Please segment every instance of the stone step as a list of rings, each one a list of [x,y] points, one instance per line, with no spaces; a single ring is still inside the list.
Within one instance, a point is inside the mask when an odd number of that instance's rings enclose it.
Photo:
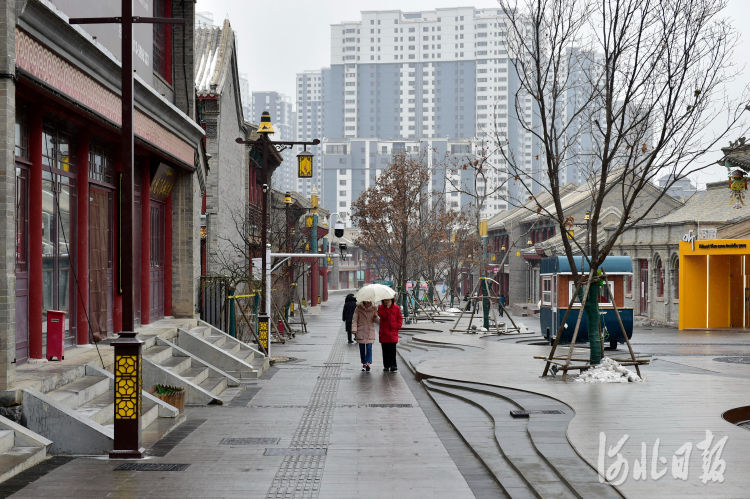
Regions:
[[[188,379],[195,384],[200,386],[210,375],[209,369],[203,366],[194,366],[196,367],[191,367],[183,372],[182,375],[184,378]]]
[[[170,370],[176,374],[180,374],[191,368],[192,361],[190,357],[184,356],[172,355],[158,364],[163,367]]]
[[[152,348],[144,349],[142,353],[143,357],[147,358],[156,364],[160,364],[172,356],[172,350],[170,346],[158,344],[155,344]]]
[[[113,418],[114,410],[113,392],[107,391],[84,404],[76,408],[76,412],[82,416],[87,417],[100,424],[104,425],[105,423]]]
[[[208,386],[212,389],[220,383],[210,383],[204,385],[208,377],[224,377],[223,387],[239,385],[240,381],[230,374],[214,365],[213,359],[200,354],[196,351],[186,349],[184,345],[179,345],[168,340],[161,338],[156,341],[158,346],[171,348],[170,354],[179,359],[163,360],[164,364],[153,362],[151,358],[145,356],[143,367],[144,385],[149,387],[158,384],[182,387],[185,391],[185,405],[203,405],[224,402],[214,392],[203,387]],[[196,341],[208,346],[213,352],[224,352],[201,338],[196,338],[191,335]],[[171,365],[185,367],[178,372],[174,369],[167,368]],[[189,334],[180,329],[179,335]],[[186,359],[189,364],[183,363],[182,359]]]
[[[199,384],[200,387],[211,393],[212,393],[218,397],[227,387],[227,379],[224,377],[207,377],[204,381]]]
[[[86,365],[84,373],[81,378],[48,393],[44,393],[31,389],[24,390],[23,409],[28,429],[49,439],[49,451],[54,454],[107,454],[112,448],[113,443],[114,391],[114,377],[111,373],[93,365]],[[152,424],[158,418],[170,420],[173,424],[179,414],[176,409],[154,398],[150,394],[143,392],[142,397],[141,415],[142,427]],[[166,422],[161,426],[169,427],[170,423]],[[93,395],[84,397],[83,393]],[[79,404],[75,404],[79,400],[84,400]]]
[[[178,332],[178,346],[185,351],[217,369],[222,371],[237,379],[256,379],[269,367],[268,359],[262,355],[256,360],[256,351],[250,346],[216,329],[211,329],[210,335],[205,335],[203,326],[186,331],[181,329]]]
[[[47,396],[57,401],[62,405],[71,409],[75,409],[109,390],[109,380],[103,376],[96,376],[86,375],[70,383],[61,386],[47,393]]]
[[[15,446],[15,435],[14,431],[10,430],[0,430],[0,454],[6,453]]]
[[[226,340],[219,346],[222,350],[233,355],[237,356],[241,349],[241,344],[238,342],[227,342]],[[216,343],[213,344],[216,345]]]

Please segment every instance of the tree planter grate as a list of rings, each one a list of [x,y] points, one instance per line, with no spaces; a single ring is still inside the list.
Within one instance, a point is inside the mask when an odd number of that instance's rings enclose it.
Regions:
[[[560,410],[511,410],[510,413],[511,417],[516,418],[528,418],[532,414],[564,414],[564,412]]]
[[[239,438],[224,438],[220,441],[220,445],[230,445],[234,446],[249,445],[277,445],[281,438],[256,437],[241,437]]]
[[[414,405],[407,403],[372,403],[370,404],[366,404],[366,407],[371,408],[410,408]]]
[[[143,471],[166,472],[176,471],[179,472],[184,471],[191,465],[182,463],[180,464],[154,463],[123,463],[116,467],[113,471]]]

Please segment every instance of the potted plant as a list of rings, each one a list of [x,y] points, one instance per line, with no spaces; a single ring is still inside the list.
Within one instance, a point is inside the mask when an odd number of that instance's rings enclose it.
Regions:
[[[148,392],[165,402],[173,406],[179,410],[179,412],[183,412],[184,410],[185,390],[181,387],[157,384]]]

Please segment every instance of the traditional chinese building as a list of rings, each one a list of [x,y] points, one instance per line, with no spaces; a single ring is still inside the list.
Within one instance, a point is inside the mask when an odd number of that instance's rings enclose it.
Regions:
[[[209,172],[203,210],[203,224],[205,228],[201,241],[202,263],[202,275],[221,275],[242,267],[242,262],[250,256],[245,253],[247,247],[243,242],[245,228],[249,225],[247,205],[252,207],[253,213],[260,212],[261,187],[257,182],[258,168],[250,167],[246,145],[236,143],[237,138],[246,139],[258,128],[245,121],[250,116],[243,116],[237,60],[235,36],[229,21],[225,20],[221,27],[201,26],[196,28],[195,39],[195,57],[196,63],[195,82],[198,121],[205,130]]]
[[[707,184],[706,189],[695,193],[684,205],[663,217],[640,223],[622,235],[613,249],[613,254],[628,255],[634,260],[634,274],[632,280],[626,281],[626,306],[633,306],[636,316],[658,323],[677,325],[680,314],[680,303],[689,298],[681,296],[681,288],[694,295],[699,290],[706,291],[708,275],[704,266],[712,257],[731,254],[744,255],[745,251],[737,248],[730,250],[714,248],[699,248],[703,244],[712,244],[709,240],[722,239],[750,239],[750,210],[746,207],[739,210],[731,206],[730,191],[726,181]],[[687,275],[681,267],[680,244],[682,240],[690,242],[692,261],[703,260],[704,272],[691,271]],[[731,274],[744,275],[744,267],[741,263],[730,265],[728,258],[714,260],[714,271],[725,276]],[[722,310],[722,327],[744,327],[739,315],[733,320]],[[702,318],[691,321],[687,328],[699,323],[706,327],[707,310],[704,302]],[[735,292],[734,299],[744,303],[744,286],[741,293]],[[729,306],[728,296],[726,300],[716,299],[716,306]],[[690,282],[681,282],[681,274],[688,278]],[[714,292],[714,298],[720,296]],[[692,308],[697,310],[694,302]]]
[[[195,287],[199,270],[199,210],[205,175],[202,128],[194,121],[193,60],[193,2],[162,0],[134,2],[134,15],[183,18],[184,25],[140,25],[134,30],[135,96],[134,126],[135,138],[135,262],[122,261],[120,247],[126,235],[119,231],[121,216],[118,204],[123,167],[119,159],[121,115],[118,25],[70,26],[67,16],[120,15],[120,1],[78,2],[67,0],[0,1],[0,98],[0,165],[2,169],[0,200],[0,225],[7,236],[1,251],[6,278],[1,289],[0,322],[0,388],[12,385],[16,364],[44,357],[48,310],[66,311],[64,326],[65,343],[80,346],[122,330],[121,274],[134,271],[136,322],[146,324],[165,316],[192,316],[196,310]]]

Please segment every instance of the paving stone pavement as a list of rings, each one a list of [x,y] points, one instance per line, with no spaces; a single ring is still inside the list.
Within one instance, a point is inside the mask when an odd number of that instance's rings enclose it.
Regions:
[[[258,498],[332,498],[427,497],[461,499],[475,496],[401,376],[410,374],[407,368],[398,373],[383,373],[380,347],[375,343],[373,372],[361,373],[357,345],[347,345],[340,315],[344,295],[333,295],[318,317],[307,316],[309,332],[281,345],[273,345],[273,355],[293,357],[293,361],[276,364],[270,371],[227,406],[186,407],[186,422],[157,447],[144,464],[187,465],[183,471],[158,471],[159,466],[151,466],[152,471],[115,471],[124,462],[97,457],[56,458],[55,465],[20,475],[17,480],[0,485],[0,497],[63,497]]]

